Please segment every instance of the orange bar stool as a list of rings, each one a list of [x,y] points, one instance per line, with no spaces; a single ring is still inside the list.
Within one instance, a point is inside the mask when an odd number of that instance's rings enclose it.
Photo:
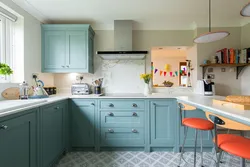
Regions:
[[[202,131],[210,131],[213,138],[213,133],[212,131],[214,127],[213,122],[212,124],[209,120],[200,118],[182,118],[182,112],[189,111],[193,111],[197,108],[186,104],[180,103],[178,105],[180,110],[180,114],[181,122],[184,127],[184,138],[182,146],[180,158],[178,167],[180,167],[181,161],[182,158],[185,162],[185,160],[183,157],[184,151],[184,147],[187,135],[188,129],[188,128],[192,128],[195,129],[195,139],[194,158],[194,167],[196,166],[196,158],[197,140],[198,133],[200,130],[200,135],[201,151],[200,149],[201,155],[201,166],[203,166],[203,156]]]
[[[250,130],[250,126],[245,125],[228,119],[206,111],[206,115],[209,120],[214,123],[215,135],[214,139],[213,140],[216,146],[216,148],[215,146],[217,152],[220,151],[216,166],[217,167],[219,167],[222,153],[223,151],[239,157],[241,158],[241,167],[246,167],[246,164],[245,159],[249,159],[250,161],[250,139],[244,137],[244,136],[245,135],[241,136],[230,134],[218,134],[217,131],[217,126],[222,127],[228,129],[236,130],[240,130],[241,132],[248,131]]]

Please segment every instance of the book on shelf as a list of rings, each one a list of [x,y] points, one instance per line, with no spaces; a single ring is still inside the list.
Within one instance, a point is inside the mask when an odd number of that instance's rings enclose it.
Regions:
[[[247,50],[246,49],[242,49],[241,51],[240,58],[240,63],[247,63]]]

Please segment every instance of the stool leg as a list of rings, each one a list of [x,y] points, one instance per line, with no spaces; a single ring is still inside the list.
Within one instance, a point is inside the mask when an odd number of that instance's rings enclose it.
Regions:
[[[246,163],[244,158],[241,158],[241,167],[246,167]]]
[[[184,151],[184,147],[187,135],[188,127],[184,126],[184,138],[181,150],[181,155],[180,156],[179,163],[178,167],[180,167],[182,156],[183,158]]]
[[[200,131],[200,139],[201,147],[200,145],[201,149],[200,152],[201,150],[201,167],[203,167],[203,144],[202,131]]]
[[[223,151],[221,150],[219,154],[218,160],[216,164],[216,167],[219,167],[220,165],[221,156]]]
[[[196,155],[197,141],[197,136],[198,132],[196,128],[195,130],[195,142],[194,155],[194,167],[196,167]]]

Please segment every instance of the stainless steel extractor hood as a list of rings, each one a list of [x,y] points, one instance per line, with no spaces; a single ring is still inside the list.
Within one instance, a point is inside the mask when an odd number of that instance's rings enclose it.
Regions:
[[[97,51],[97,53],[102,59],[109,60],[140,60],[144,59],[148,51],[133,51],[132,48],[132,32],[133,34],[132,25],[133,21],[131,20],[115,20],[114,23],[114,46],[115,50],[113,51]]]

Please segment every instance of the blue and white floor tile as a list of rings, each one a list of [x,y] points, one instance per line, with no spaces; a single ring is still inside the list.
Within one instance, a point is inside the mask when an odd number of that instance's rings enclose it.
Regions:
[[[66,154],[59,162],[56,166],[59,167],[177,167],[179,160],[180,153],[176,154],[171,152],[153,152],[149,153],[141,152],[127,152],[118,151],[116,152],[74,152]],[[228,155],[230,154],[226,154],[223,158],[223,162],[219,167],[240,167],[240,159],[234,156]],[[215,163],[211,153],[204,153],[204,167],[214,167]],[[192,167],[193,159],[193,153],[188,152],[184,154],[184,157],[188,163],[185,163],[182,159],[181,167]],[[198,165],[199,166],[201,159],[200,155],[198,153],[197,157]],[[247,167],[250,167],[250,163],[247,163]]]

